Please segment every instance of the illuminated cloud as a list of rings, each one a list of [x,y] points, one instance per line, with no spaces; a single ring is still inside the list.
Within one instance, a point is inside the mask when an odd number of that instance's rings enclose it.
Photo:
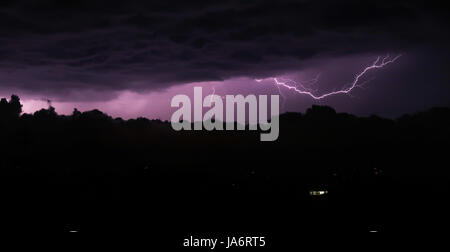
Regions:
[[[438,66],[448,64],[448,16],[441,8],[432,1],[421,3],[413,1],[379,1],[373,2],[347,1],[292,1],[288,0],[272,1],[183,1],[179,0],[159,1],[63,1],[49,0],[41,2],[26,0],[2,2],[0,8],[0,93],[6,96],[16,93],[25,98],[34,100],[49,99],[62,104],[105,104],[122,99],[126,93],[151,94],[167,92],[168,88],[202,82],[230,81],[241,78],[258,79],[313,71],[328,73],[335,71],[356,73],[366,60],[378,55],[403,53],[411,56],[402,58],[402,67],[409,63],[410,70],[401,69],[389,80],[396,79],[396,91],[408,87],[403,93],[409,101],[416,97],[418,87],[424,85],[421,76],[427,76],[430,93],[422,106],[438,103],[447,99],[448,87],[442,83],[450,79]],[[340,84],[349,77],[345,74],[333,74],[337,77],[328,83]],[[377,103],[366,107],[366,113],[379,111]],[[413,106],[406,105],[397,111],[410,111],[419,107],[417,103]],[[241,83],[241,92],[245,92],[250,83]],[[432,90],[438,90],[440,97],[436,98]],[[371,89],[370,94],[377,93],[380,89]],[[371,99],[385,100],[383,95]],[[330,90],[341,87],[329,85]],[[320,85],[328,81],[324,76]],[[336,103],[333,97],[327,103]],[[338,67],[333,61],[341,61]],[[376,84],[380,87],[378,75]],[[396,96],[392,88],[390,94]]]

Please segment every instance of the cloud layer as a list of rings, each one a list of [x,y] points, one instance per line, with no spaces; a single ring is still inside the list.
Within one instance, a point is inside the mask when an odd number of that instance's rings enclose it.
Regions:
[[[65,100],[108,100],[114,98],[119,91],[129,90],[138,92],[164,89],[174,85],[193,82],[222,80],[240,77],[260,78],[302,69],[321,60],[345,56],[392,51],[404,51],[420,46],[443,45],[448,42],[447,29],[448,19],[445,12],[433,2],[389,1],[363,2],[357,1],[268,1],[145,1],[39,1],[3,1],[0,10],[0,89],[46,95]]]

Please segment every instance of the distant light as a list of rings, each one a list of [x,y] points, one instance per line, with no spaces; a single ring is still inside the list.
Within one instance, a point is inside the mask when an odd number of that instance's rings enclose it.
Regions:
[[[328,191],[326,190],[310,190],[309,193],[310,196],[320,196],[328,194]]]
[[[369,232],[373,233],[377,233],[379,231],[377,230],[370,230]]]
[[[71,230],[68,232],[73,233],[77,233],[79,231],[75,230]]]

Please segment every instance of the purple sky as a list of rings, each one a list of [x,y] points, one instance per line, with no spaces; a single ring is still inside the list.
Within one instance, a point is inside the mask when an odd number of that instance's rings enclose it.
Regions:
[[[75,107],[82,111],[97,108],[115,117],[132,118],[141,116],[168,120],[174,109],[170,108],[170,99],[177,94],[191,94],[194,86],[203,86],[205,92],[212,92],[213,86],[219,94],[278,94],[278,89],[268,81],[254,82],[254,78],[287,77],[300,81],[311,79],[320,73],[320,80],[314,87],[321,94],[345,87],[355,76],[378,56],[403,54],[399,60],[385,68],[368,73],[362,81],[370,81],[362,88],[357,88],[348,95],[337,95],[319,101],[282,89],[282,111],[304,111],[313,104],[330,105],[338,111],[364,115],[376,114],[391,117],[439,106],[450,106],[450,94],[448,13],[435,1],[381,1],[365,3],[358,1],[293,1],[289,0],[271,1],[201,1],[187,2],[178,0],[160,1],[45,1],[17,0],[0,4],[0,95],[8,98],[13,92],[21,97],[25,112],[30,113],[46,106],[49,98],[59,114],[70,114]]]
[[[446,95],[439,95],[438,90],[430,89],[429,86],[434,84],[426,81],[415,85],[409,85],[408,81],[411,77],[405,79],[401,78],[412,69],[420,68],[421,62],[409,54],[405,54],[394,63],[389,65],[384,68],[372,71],[365,75],[361,82],[367,81],[362,88],[356,88],[349,95],[341,94],[320,100],[315,100],[307,95],[298,94],[281,86],[279,90],[270,78],[257,82],[252,77],[241,77],[220,81],[183,83],[155,91],[138,92],[131,90],[124,90],[115,92],[113,98],[85,101],[81,100],[69,101],[60,100],[56,97],[48,97],[18,92],[23,98],[24,112],[31,113],[39,109],[47,107],[47,98],[53,100],[52,104],[60,114],[71,114],[74,108],[84,111],[98,108],[114,117],[131,118],[142,116],[150,118],[169,119],[175,108],[170,108],[170,101],[174,95],[183,94],[193,97],[193,87],[201,86],[205,96],[214,92],[219,95],[235,94],[278,94],[282,96],[280,102],[282,112],[290,111],[303,112],[313,104],[328,105],[333,107],[340,112],[346,112],[364,116],[374,114],[391,117],[398,116],[405,112],[412,112],[422,110],[432,106],[448,106]],[[301,70],[278,75],[278,77],[286,77],[300,81],[309,80],[320,74],[319,81],[312,86],[320,94],[343,88],[353,80],[354,75],[370,64],[378,56],[374,54],[329,59],[317,62],[311,61],[310,66]],[[421,100],[425,97],[436,97],[433,101],[425,103]],[[412,72],[413,75],[421,75],[416,72]],[[102,96],[102,92],[96,95]]]

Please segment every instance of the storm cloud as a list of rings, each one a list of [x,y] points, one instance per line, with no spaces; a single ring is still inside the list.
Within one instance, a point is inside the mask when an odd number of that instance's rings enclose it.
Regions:
[[[3,1],[0,8],[0,89],[43,94],[71,100],[112,99],[118,91],[130,90],[135,92],[162,90],[174,85],[193,82],[226,80],[239,77],[262,78],[301,69],[318,60],[369,53],[404,52],[419,47],[444,47],[448,42],[448,15],[436,2],[388,1],[362,2],[358,1],[253,1],[137,1]]]

